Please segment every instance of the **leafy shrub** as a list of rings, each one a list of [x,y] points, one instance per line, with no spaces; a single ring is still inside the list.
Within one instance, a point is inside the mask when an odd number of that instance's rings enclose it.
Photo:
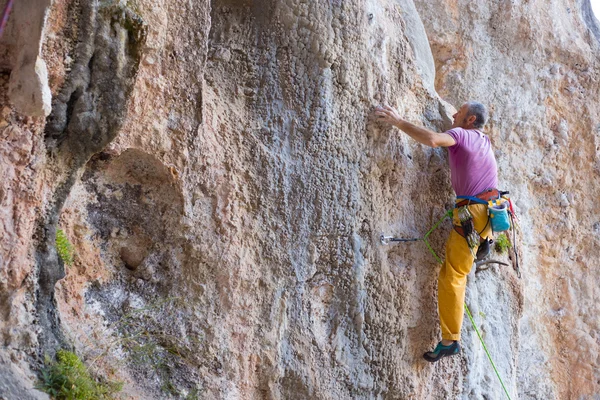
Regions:
[[[512,245],[507,236],[503,233],[501,233],[496,237],[495,242],[495,251],[500,254],[505,254],[512,246]]]
[[[71,244],[63,230],[57,228],[56,237],[56,245],[57,251],[64,264],[70,266],[73,264],[74,253],[74,249],[72,244]]]
[[[58,350],[56,357],[56,361],[46,358],[46,365],[41,372],[41,380],[36,387],[47,393],[53,398],[57,400],[73,400],[112,399],[114,395],[122,389],[122,383],[107,382],[107,383],[97,381],[92,378],[83,363],[75,353],[64,350]]]

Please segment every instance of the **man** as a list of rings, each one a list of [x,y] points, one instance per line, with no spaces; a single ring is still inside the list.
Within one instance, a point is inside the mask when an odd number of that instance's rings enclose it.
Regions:
[[[464,221],[465,207],[472,216],[472,226],[482,239],[491,236],[491,228],[487,211],[487,201],[498,198],[497,183],[497,165],[489,138],[480,131],[487,119],[487,110],[482,104],[475,102],[466,102],[453,116],[454,121],[451,129],[443,133],[437,133],[410,123],[402,119],[396,110],[388,106],[378,107],[374,113],[379,121],[395,126],[403,131],[418,142],[431,147],[448,147],[452,185],[457,196],[453,217],[454,228],[451,232],[446,245],[446,256],[438,278],[438,308],[442,335],[442,339],[433,351],[424,354],[424,358],[430,362],[434,362],[446,356],[455,355],[460,352],[460,333],[463,319],[466,278],[472,267],[479,242],[479,238],[470,245],[465,237],[466,225],[462,225],[458,210]]]

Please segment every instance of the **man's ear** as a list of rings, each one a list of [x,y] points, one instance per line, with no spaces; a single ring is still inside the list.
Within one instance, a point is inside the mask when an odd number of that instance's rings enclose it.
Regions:
[[[475,115],[470,115],[472,116],[467,117],[467,121],[468,125],[474,124],[477,118]]]

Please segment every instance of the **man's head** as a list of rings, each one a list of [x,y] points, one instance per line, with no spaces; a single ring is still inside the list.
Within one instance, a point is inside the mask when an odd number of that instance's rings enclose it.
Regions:
[[[481,129],[485,124],[488,117],[488,113],[486,107],[481,103],[473,101],[469,101],[461,106],[461,108],[453,116],[454,119],[452,128],[460,127],[466,129]]]

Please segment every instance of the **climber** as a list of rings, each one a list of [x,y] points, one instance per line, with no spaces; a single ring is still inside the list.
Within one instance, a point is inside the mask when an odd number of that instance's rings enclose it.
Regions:
[[[453,215],[454,228],[451,232],[446,244],[446,256],[438,277],[438,307],[442,338],[433,351],[424,353],[423,357],[430,362],[434,362],[446,356],[457,355],[460,351],[459,343],[463,318],[466,280],[471,269],[480,243],[487,243],[487,239],[492,234],[487,211],[486,201],[499,198],[497,187],[497,165],[489,138],[480,131],[487,119],[487,109],[480,103],[471,101],[462,105],[454,115],[451,129],[441,134],[415,125],[401,118],[398,112],[390,106],[377,107],[374,112],[376,120],[397,127],[418,142],[431,147],[447,147],[448,151],[452,185],[457,197]],[[474,233],[479,233],[477,242],[468,241],[468,221]],[[470,215],[471,220],[465,221],[464,214]]]

